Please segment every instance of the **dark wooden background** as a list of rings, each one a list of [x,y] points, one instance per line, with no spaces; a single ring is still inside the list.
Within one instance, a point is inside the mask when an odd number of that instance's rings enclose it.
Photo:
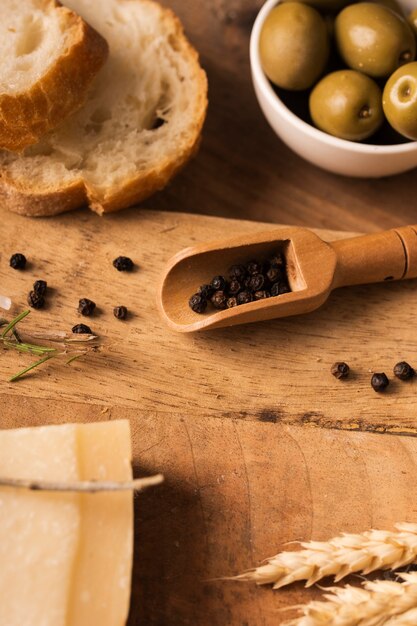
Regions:
[[[400,224],[416,223],[417,193],[417,180],[415,172],[381,180],[362,180],[345,178],[322,171],[293,154],[275,135],[266,122],[257,104],[251,82],[248,54],[249,40],[252,24],[263,0],[164,0],[182,19],[188,36],[200,53],[202,63],[208,74],[210,106],[201,150],[197,158],[166,190],[147,202],[147,206],[156,209],[168,209],[223,216],[346,230],[367,232]]]

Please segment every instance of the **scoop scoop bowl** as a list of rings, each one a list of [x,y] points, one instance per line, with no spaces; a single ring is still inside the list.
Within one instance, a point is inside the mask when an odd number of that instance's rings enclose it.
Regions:
[[[284,317],[311,312],[323,304],[333,289],[346,286],[412,278],[417,277],[417,225],[403,227],[379,233],[351,238],[328,243],[307,228],[289,227],[222,240],[184,249],[172,258],[164,274],[158,297],[158,306],[167,325],[178,332],[192,332]],[[244,264],[253,259],[267,259],[280,251],[286,258],[288,281],[292,292],[219,311],[209,309],[203,314],[198,314],[191,310],[188,303],[190,297],[201,285],[210,281],[213,276],[225,274],[232,264]]]

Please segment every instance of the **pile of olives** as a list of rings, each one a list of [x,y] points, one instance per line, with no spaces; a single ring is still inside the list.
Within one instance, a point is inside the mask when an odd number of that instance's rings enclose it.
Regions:
[[[283,0],[267,15],[260,37],[260,54],[264,72],[280,94],[299,92],[308,111],[303,117],[328,134],[352,141],[363,141],[374,135],[384,125],[390,124],[393,143],[406,139],[417,140],[417,68],[416,55],[417,9],[406,18],[396,0],[374,0],[366,2],[343,0]],[[289,108],[303,110],[304,104],[298,100],[298,105]]]

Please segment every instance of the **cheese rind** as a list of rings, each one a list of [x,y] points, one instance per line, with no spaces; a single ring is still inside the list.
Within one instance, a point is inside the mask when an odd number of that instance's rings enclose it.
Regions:
[[[35,492],[0,487],[0,625],[6,626],[124,626],[128,614],[133,546],[133,498],[131,493],[69,494]],[[0,431],[0,473],[1,477],[70,482],[80,480],[132,480],[131,449],[129,424],[126,420],[88,425],[69,425]]]
[[[71,608],[69,626],[92,626],[93,623],[102,626],[119,626],[127,621],[130,597],[133,544],[133,498],[131,492],[81,495],[82,529],[78,551],[77,573],[73,581]],[[130,430],[128,421],[112,422],[118,424],[118,428],[112,428],[111,437],[100,437],[98,430],[101,424],[85,425],[78,433],[79,457],[82,461],[79,470],[83,480],[110,480],[127,481],[132,480]],[[91,574],[100,571],[100,576]]]

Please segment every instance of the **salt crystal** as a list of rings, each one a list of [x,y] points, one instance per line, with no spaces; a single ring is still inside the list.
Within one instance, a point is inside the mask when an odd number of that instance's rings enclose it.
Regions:
[[[0,295],[0,308],[1,308],[8,311],[9,310],[10,310],[12,303],[11,299],[8,297]]]

